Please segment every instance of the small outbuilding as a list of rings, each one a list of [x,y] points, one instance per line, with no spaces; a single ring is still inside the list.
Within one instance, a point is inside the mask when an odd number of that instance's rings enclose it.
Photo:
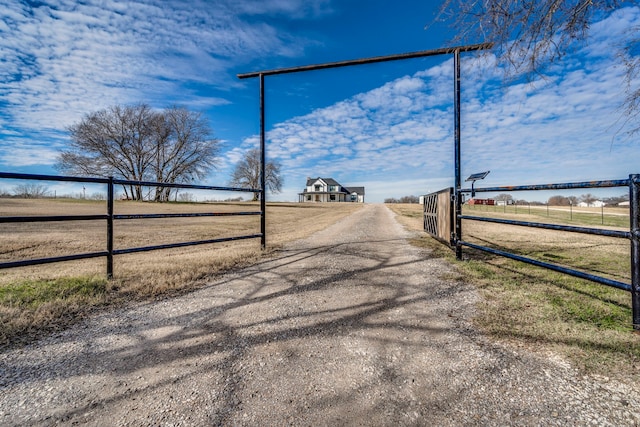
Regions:
[[[490,205],[492,206],[496,204],[496,201],[493,199],[481,199],[473,198],[468,201],[469,206],[470,205]]]

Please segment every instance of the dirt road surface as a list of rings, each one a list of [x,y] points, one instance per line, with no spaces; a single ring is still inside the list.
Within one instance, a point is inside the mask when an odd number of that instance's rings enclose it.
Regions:
[[[637,425],[640,421],[638,388],[601,377],[583,376],[556,356],[535,354],[490,341],[471,326],[477,294],[454,273],[446,263],[407,243],[408,234],[384,205],[369,205],[329,228],[278,252],[275,258],[225,276],[187,295],[98,314],[74,327],[23,348],[7,351],[0,355],[0,425],[50,425],[143,426],[220,425],[277,426],[362,425]]]

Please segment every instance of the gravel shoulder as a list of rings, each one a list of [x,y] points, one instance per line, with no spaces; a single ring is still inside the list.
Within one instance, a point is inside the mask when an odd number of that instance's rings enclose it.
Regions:
[[[279,250],[272,259],[226,275],[189,294],[157,302],[141,303],[93,316],[67,330],[24,347],[0,353],[0,424],[10,426],[38,425],[278,425],[639,425],[640,387],[593,376],[583,376],[558,357],[530,353],[525,350],[490,341],[470,325],[478,295],[471,286],[458,279],[446,262],[406,242],[409,235],[384,205],[368,205],[329,228]]]

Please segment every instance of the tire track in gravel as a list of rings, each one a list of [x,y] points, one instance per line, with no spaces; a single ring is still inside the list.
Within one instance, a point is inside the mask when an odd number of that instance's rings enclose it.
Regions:
[[[146,303],[97,315],[68,330],[25,347],[0,354],[0,424],[5,425],[332,425],[633,425],[640,422],[637,387],[579,375],[568,364],[490,342],[469,324],[478,297],[473,288],[461,281],[444,261],[406,243],[409,236],[384,205],[368,205],[316,235],[279,250],[274,258],[227,275],[190,294],[158,302]]]

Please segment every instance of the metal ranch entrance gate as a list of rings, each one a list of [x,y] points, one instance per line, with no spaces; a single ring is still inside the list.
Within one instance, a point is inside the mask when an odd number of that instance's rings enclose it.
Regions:
[[[382,56],[327,63],[245,73],[236,75],[240,79],[259,78],[260,132],[261,172],[260,189],[263,195],[266,194],[265,167],[266,134],[265,129],[265,77],[268,76],[344,67],[402,60],[445,55],[454,55],[454,91],[455,95],[454,102],[454,121],[456,144],[456,152],[459,159],[460,131],[460,53],[465,52],[470,52],[490,49],[494,43],[484,43],[478,44],[413,52],[386,56]],[[264,249],[266,236],[265,229],[265,218],[263,214],[262,219],[262,245]],[[264,196],[261,200],[261,211],[265,212],[265,199]]]
[[[449,244],[455,248],[457,259],[462,260],[462,250],[464,246],[533,265],[630,292],[632,299],[633,328],[640,331],[640,174],[631,174],[628,179],[619,180],[518,186],[476,188],[474,189],[451,188],[423,196],[424,230],[436,238]],[[630,204],[630,231],[622,231],[522,221],[466,215],[462,215],[462,206],[463,194],[469,194],[473,192],[497,192],[600,188],[628,187]],[[479,221],[568,232],[630,239],[631,269],[631,283],[625,283],[585,272],[472,243],[465,241],[462,234],[462,220]]]
[[[76,220],[105,220],[108,238],[106,251],[33,260],[26,260],[0,263],[0,269],[7,268],[107,256],[107,277],[113,276],[113,255],[184,246],[213,243],[231,240],[260,238],[262,248],[266,248],[266,191],[265,168],[266,135],[265,130],[265,76],[402,60],[432,56],[453,55],[454,75],[454,146],[455,186],[424,197],[424,227],[430,234],[454,247],[458,259],[462,259],[462,246],[468,247],[517,260],[628,291],[632,293],[633,328],[640,331],[640,175],[632,175],[626,180],[490,188],[462,189],[461,171],[460,90],[461,76],[460,53],[491,49],[492,43],[479,44],[336,62],[238,74],[239,79],[259,78],[260,130],[260,189],[255,189],[129,181],[110,178],[90,178],[0,173],[0,178],[102,183],[108,186],[108,205],[106,214],[84,216],[0,217],[0,222],[69,221]],[[562,189],[616,187],[628,186],[630,197],[630,231],[626,232],[506,220],[462,215],[462,197],[464,193],[477,192],[497,192]],[[462,235],[462,220],[483,221],[631,239],[631,284],[624,283],[486,247],[464,241]],[[260,211],[254,212],[154,215],[113,215],[114,188],[115,184],[174,187],[195,189],[250,192],[260,194]],[[250,235],[219,239],[124,249],[113,249],[113,234],[114,220],[190,216],[205,216],[232,215],[260,215],[260,232]]]
[[[114,255],[122,255],[131,253],[215,243],[236,240],[260,238],[262,248],[266,248],[266,191],[265,168],[265,76],[375,63],[443,55],[454,55],[455,78],[454,87],[456,94],[456,140],[459,141],[460,129],[459,113],[460,107],[459,91],[460,77],[460,53],[476,51],[492,48],[492,43],[480,44],[430,50],[386,56],[382,56],[337,62],[239,74],[240,79],[258,77],[260,93],[260,150],[261,154],[260,177],[260,188],[241,188],[214,186],[134,181],[123,179],[6,173],[0,172],[0,179],[34,180],[102,184],[107,185],[107,213],[94,215],[34,216],[23,217],[11,216],[0,217],[0,223],[54,222],[71,221],[89,221],[104,220],[106,224],[107,243],[104,251],[76,254],[45,258],[0,262],[0,269],[11,268],[92,258],[107,257],[107,277],[113,278],[113,263]],[[119,220],[191,217],[196,216],[225,216],[227,215],[260,215],[260,232],[241,236],[121,249],[114,248],[113,239],[114,222]],[[224,213],[145,214],[125,215],[114,214],[114,185],[130,185],[148,187],[160,187],[220,191],[246,192],[260,195],[260,211]]]
[[[260,238],[262,248],[266,248],[266,215],[265,142],[265,76],[383,62],[443,55],[453,55],[456,72],[455,89],[459,96],[460,64],[460,53],[490,49],[491,43],[480,44],[439,49],[337,62],[239,74],[240,79],[259,77],[260,121],[260,189],[222,187],[214,186],[131,181],[122,179],[89,177],[79,177],[9,173],[0,173],[0,179],[39,180],[106,184],[108,188],[107,203],[107,213],[99,215],[88,215],[12,217],[0,217],[0,223],[40,222],[86,220],[106,220],[107,246],[104,251],[48,258],[0,262],[0,269],[100,257],[107,257],[107,275],[110,279],[113,275],[113,256],[117,255],[138,252],[243,239]],[[260,232],[249,235],[218,239],[123,249],[113,249],[113,234],[114,220],[196,216],[245,215],[260,215]],[[250,212],[195,214],[145,215],[117,215],[113,213],[114,185],[130,185],[195,189],[202,190],[247,192],[260,194],[260,211]],[[456,138],[459,139],[459,118],[456,122]],[[456,109],[458,118],[460,108],[458,95]]]

